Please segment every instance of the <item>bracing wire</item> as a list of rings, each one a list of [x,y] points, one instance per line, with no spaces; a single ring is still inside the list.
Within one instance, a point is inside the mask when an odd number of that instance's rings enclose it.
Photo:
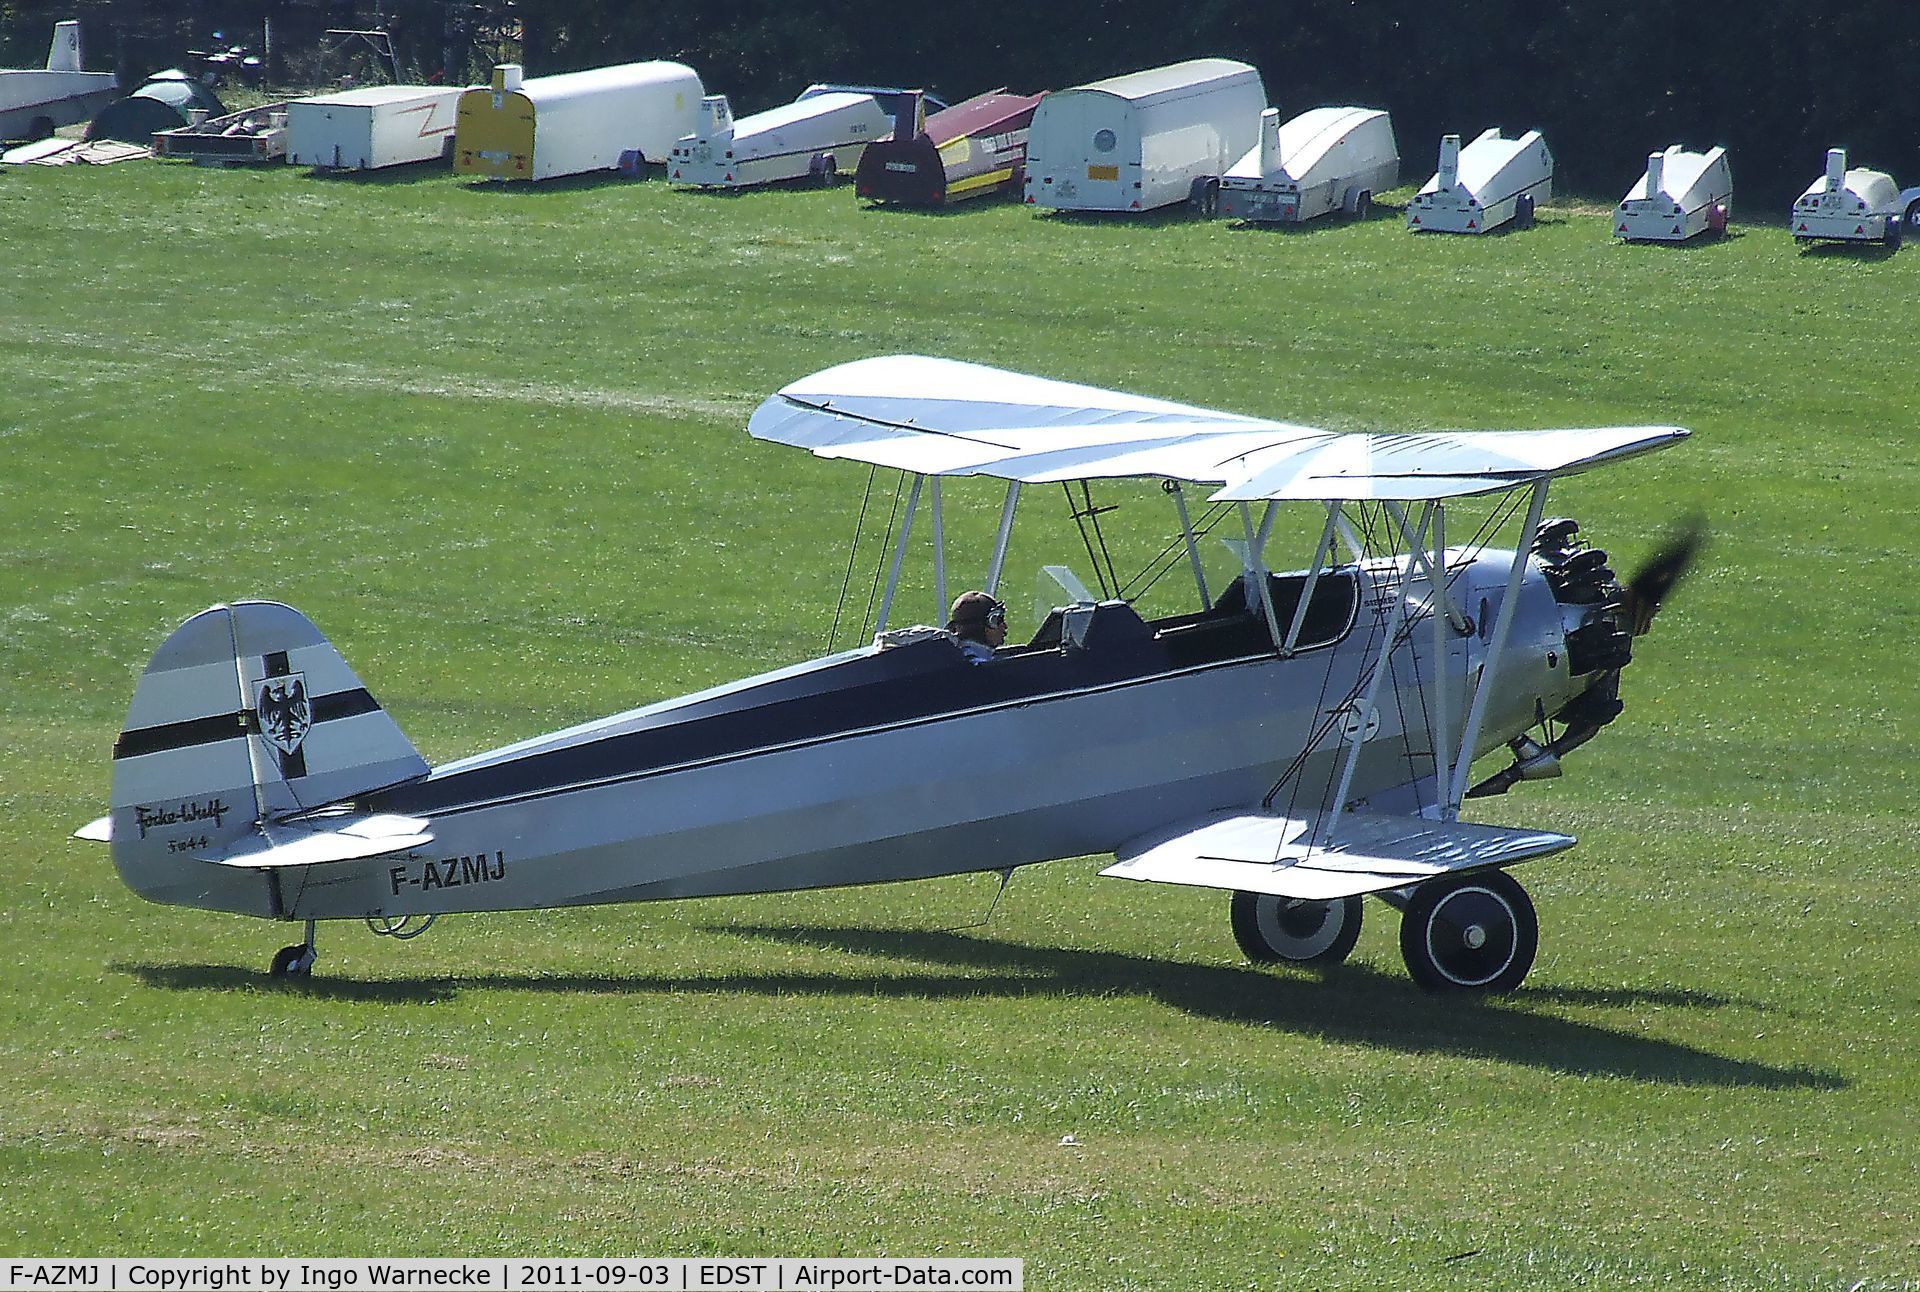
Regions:
[[[1107,545],[1098,518],[1101,510],[1092,503],[1089,481],[1081,480],[1081,487],[1087,515],[1092,527],[1094,536],[1098,543],[1101,555],[1106,559],[1107,577],[1104,582],[1112,588],[1111,596],[1120,597],[1120,583],[1110,550]]]
[[[864,522],[877,473],[877,466],[871,466],[863,495],[850,549],[848,561],[834,615],[827,645],[828,653],[833,650],[837,642],[838,631],[849,592],[862,536],[864,531]]]
[[[1101,585],[1102,599],[1112,596],[1108,589],[1105,574],[1102,570],[1086,525],[1086,515],[1074,501],[1071,482],[1063,482],[1063,491],[1081,537],[1096,579]]]
[[[1158,582],[1179,565],[1185,553],[1185,538],[1182,534],[1170,540],[1166,546],[1120,587],[1119,596],[1129,601],[1137,600],[1151,590]],[[1234,512],[1229,504],[1211,504],[1192,530],[1196,544],[1205,537],[1224,519]]]
[[[886,529],[880,546],[863,618],[863,627],[872,624],[874,609],[877,600],[882,573],[887,563],[888,549],[892,544],[895,521],[898,513],[901,492],[907,475],[903,470],[896,482]]]

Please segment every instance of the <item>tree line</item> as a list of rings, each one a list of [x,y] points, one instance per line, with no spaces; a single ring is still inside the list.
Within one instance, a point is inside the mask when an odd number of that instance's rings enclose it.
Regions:
[[[1689,0],[1682,4],[1608,0],[1562,6],[1501,1],[1459,6],[1396,0],[1191,0],[1171,6],[1164,0],[950,0],[941,6],[862,0],[806,7],[789,0],[731,0],[723,4],[632,5],[618,0],[385,0],[378,9],[355,0],[238,0],[224,4],[155,0],[0,0],[0,49],[10,66],[37,64],[54,19],[80,17],[94,67],[111,61],[126,79],[175,62],[215,30],[256,45],[268,19],[276,29],[276,61],[302,71],[328,28],[390,28],[408,77],[468,82],[494,57],[517,56],[534,75],[649,57],[684,60],[742,113],[783,101],[814,80],[924,85],[953,100],[990,88],[1051,89],[1177,59],[1218,54],[1254,63],[1283,115],[1332,102],[1384,107],[1392,111],[1409,179],[1429,173],[1440,134],[1540,128],[1557,158],[1559,191],[1613,201],[1642,169],[1646,153],[1673,143],[1729,148],[1736,182],[1736,217],[1769,218],[1822,169],[1825,148],[1845,145],[1854,163],[1890,171],[1904,185],[1920,185],[1920,119],[1913,87],[1920,74],[1920,2],[1863,0],[1817,9],[1801,0]]]

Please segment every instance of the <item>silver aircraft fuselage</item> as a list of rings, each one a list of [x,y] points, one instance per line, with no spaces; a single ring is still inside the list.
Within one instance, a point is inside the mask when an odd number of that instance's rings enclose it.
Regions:
[[[292,919],[380,918],[804,889],[925,878],[1113,851],[1133,837],[1213,810],[1261,808],[1300,815],[1330,812],[1353,742],[1361,744],[1345,803],[1413,813],[1436,803],[1434,732],[1458,744],[1507,582],[1512,553],[1450,554],[1450,589],[1468,630],[1449,628],[1438,679],[1428,583],[1389,560],[1337,568],[1320,577],[1296,654],[1276,655],[1264,615],[1231,592],[1208,612],[1148,622],[1117,601],[1064,625],[1057,613],[1033,643],[976,666],[946,637],[848,651],[444,765],[422,779],[357,797],[356,809],[428,819],[433,842],[408,854],[263,872],[222,868],[213,894],[207,864],[187,858],[126,876],[147,897]],[[1475,753],[1500,746],[1582,691],[1586,681],[1569,674],[1562,611],[1541,574],[1528,570]],[[1396,640],[1371,712],[1360,712],[1370,675],[1389,636]],[[1303,578],[1280,575],[1272,584],[1286,625]]]

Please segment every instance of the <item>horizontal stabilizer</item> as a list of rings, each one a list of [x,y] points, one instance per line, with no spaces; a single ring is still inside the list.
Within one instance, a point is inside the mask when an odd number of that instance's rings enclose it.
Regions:
[[[1262,893],[1301,900],[1325,901],[1412,885],[1440,874],[1508,865],[1570,849],[1576,839],[1559,833],[1367,813],[1347,813],[1330,822],[1257,814],[1221,814],[1137,839],[1117,850],[1117,862],[1100,873],[1137,880]]]
[[[88,822],[73,833],[72,837],[79,840],[106,843],[111,841],[112,816],[103,816]]]
[[[201,860],[243,869],[272,869],[359,860],[406,851],[432,842],[426,819],[387,814],[368,816],[319,818],[311,821],[263,824],[217,851],[195,855]]]

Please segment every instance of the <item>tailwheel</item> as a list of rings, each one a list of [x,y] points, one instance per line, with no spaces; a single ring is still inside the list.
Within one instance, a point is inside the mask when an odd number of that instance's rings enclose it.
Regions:
[[[1361,928],[1362,900],[1356,896],[1322,902],[1298,900],[1237,890],[1232,897],[1231,921],[1235,939],[1244,954],[1256,964],[1285,963],[1314,967],[1332,967],[1344,961],[1355,946]]]
[[[317,948],[315,944],[315,921],[309,920],[306,925],[306,938],[303,943],[284,947],[278,951],[271,962],[270,975],[275,978],[294,979],[305,979],[310,976],[312,968],[317,958]]]
[[[281,948],[274,957],[270,969],[271,976],[278,978],[305,978],[309,976],[315,959],[314,949],[306,945],[292,945]]]
[[[1416,886],[1403,912],[1400,939],[1403,958],[1415,983],[1430,992],[1495,994],[1514,991],[1529,972],[1537,950],[1538,928],[1536,913],[1523,887],[1502,870],[1489,870],[1431,880]]]

